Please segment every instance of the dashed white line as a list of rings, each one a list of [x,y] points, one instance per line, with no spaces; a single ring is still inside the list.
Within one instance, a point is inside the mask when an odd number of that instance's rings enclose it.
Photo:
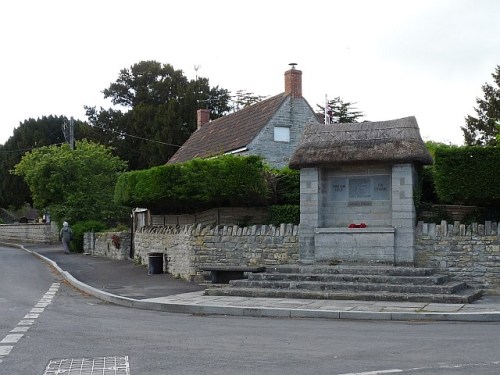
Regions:
[[[0,346],[0,355],[3,356],[8,355],[12,349],[14,347],[12,346]]]
[[[28,331],[30,327],[28,326],[18,326],[16,327],[10,331],[11,333],[20,332],[26,332]]]
[[[19,325],[31,325],[35,322],[34,321],[33,319],[25,319],[21,320],[18,324]]]
[[[28,313],[30,314],[26,314],[24,318],[25,319],[36,319],[38,318],[40,314]]]
[[[25,335],[23,334],[9,334],[5,336],[5,338],[0,341],[0,344],[11,344],[16,343]]]
[[[16,327],[0,341],[0,344],[16,344],[24,335],[24,333],[28,331],[30,327],[45,309],[52,301],[61,284],[59,283],[53,283],[49,289],[35,306],[35,307],[31,309],[30,313],[26,314],[22,320],[20,320]],[[12,345],[0,345],[0,363],[2,363],[4,357],[9,355],[14,346]]]

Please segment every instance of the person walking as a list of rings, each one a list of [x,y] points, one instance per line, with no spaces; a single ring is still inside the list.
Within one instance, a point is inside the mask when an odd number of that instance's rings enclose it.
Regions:
[[[62,229],[60,231],[60,238],[62,241],[63,246],[65,254],[69,254],[69,244],[72,239],[73,233],[68,223],[69,222],[64,222],[63,225]]]

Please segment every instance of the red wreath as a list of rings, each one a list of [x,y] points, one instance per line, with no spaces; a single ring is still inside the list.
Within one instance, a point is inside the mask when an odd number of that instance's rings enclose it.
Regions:
[[[356,224],[352,223],[350,224],[349,224],[348,228],[365,228],[368,226],[364,223]]]

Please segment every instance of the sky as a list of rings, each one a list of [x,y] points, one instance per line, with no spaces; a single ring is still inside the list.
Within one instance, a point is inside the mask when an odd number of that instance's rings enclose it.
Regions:
[[[500,63],[500,0],[256,0],[248,1],[224,0],[180,0],[176,1],[146,0],[4,0],[0,6],[0,104],[0,144],[4,144],[19,124],[31,118],[53,115],[86,120],[84,106],[111,107],[110,101],[104,99],[102,91],[117,79],[120,71],[144,60],[154,60],[180,69],[189,80],[199,76],[208,78],[211,86],[218,86],[234,93],[239,90],[269,96],[284,92],[284,73],[292,62],[302,71],[303,95],[314,109],[328,98],[340,97],[344,102],[352,102],[365,116],[360,120],[379,121],[415,116],[423,139],[459,145],[463,143],[462,127],[468,114],[473,115],[477,97],[483,97],[482,84],[493,83],[492,74]]]

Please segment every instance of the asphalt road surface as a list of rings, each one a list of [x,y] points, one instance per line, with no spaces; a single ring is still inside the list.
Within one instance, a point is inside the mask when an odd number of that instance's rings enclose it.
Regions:
[[[107,304],[74,289],[62,281],[47,264],[22,250],[0,247],[0,375],[44,375],[52,366],[70,363],[99,365],[102,359],[119,363],[111,374],[122,374],[120,366],[126,361],[128,373],[133,375],[164,374],[339,374],[373,375],[392,374],[500,374],[500,323],[390,322],[250,318],[215,316],[193,316],[131,309]],[[80,372],[76,369],[62,374],[101,374],[104,372]]]

